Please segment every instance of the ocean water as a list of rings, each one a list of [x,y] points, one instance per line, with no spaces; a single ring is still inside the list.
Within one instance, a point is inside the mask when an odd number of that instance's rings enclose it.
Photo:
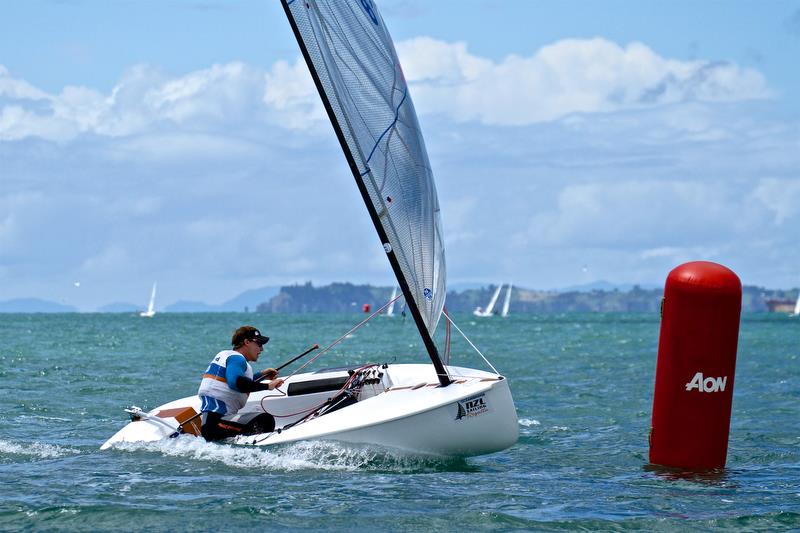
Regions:
[[[649,429],[659,325],[656,315],[600,314],[526,315],[484,319],[463,315],[453,318],[500,371],[509,377],[519,416],[520,441],[507,451],[475,458],[446,460],[403,457],[381,449],[349,448],[333,443],[305,443],[258,450],[210,443],[191,437],[100,451],[99,446],[128,421],[123,408],[133,404],[148,409],[195,392],[202,371],[236,326],[249,323],[264,329],[272,338],[255,369],[285,361],[314,343],[326,346],[362,318],[356,315],[161,314],[152,319],[120,314],[4,315],[0,320],[0,531],[241,531],[264,530],[506,531],[619,530],[668,531],[703,530],[758,531],[800,530],[800,320],[780,315],[746,315],[742,318],[727,469],[701,476],[666,472],[647,467]],[[363,361],[416,362],[422,347],[412,322],[378,317],[317,362],[319,367]],[[463,340],[453,339],[453,364],[486,368]]]

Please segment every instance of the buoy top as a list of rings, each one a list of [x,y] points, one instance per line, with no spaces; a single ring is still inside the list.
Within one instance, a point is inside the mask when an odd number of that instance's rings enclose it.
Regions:
[[[741,294],[741,282],[738,276],[730,269],[717,263],[705,261],[695,261],[682,264],[672,270],[668,275],[667,282],[676,283],[687,288],[694,288],[713,291],[722,293]]]

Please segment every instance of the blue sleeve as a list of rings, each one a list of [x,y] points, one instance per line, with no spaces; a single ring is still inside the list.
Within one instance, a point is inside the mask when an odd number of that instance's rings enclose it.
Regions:
[[[237,392],[241,392],[236,385],[237,379],[246,375],[247,364],[243,355],[235,355],[228,358],[226,365],[226,381],[229,387]]]

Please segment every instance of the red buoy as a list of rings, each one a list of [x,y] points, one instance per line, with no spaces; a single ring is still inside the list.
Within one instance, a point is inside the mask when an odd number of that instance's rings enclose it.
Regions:
[[[371,309],[371,305],[369,303],[365,303],[362,307],[362,311],[365,313],[369,313]]]
[[[698,261],[680,265],[670,272],[666,281],[663,300],[650,440],[650,462],[659,465],[694,470],[723,468],[726,461],[742,295],[741,282],[733,271],[717,263]]]

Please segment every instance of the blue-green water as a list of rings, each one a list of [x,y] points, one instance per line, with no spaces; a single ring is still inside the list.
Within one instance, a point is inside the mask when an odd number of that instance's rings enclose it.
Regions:
[[[476,320],[465,315],[454,317],[498,369],[509,377],[520,420],[520,442],[504,452],[463,460],[405,459],[377,449],[350,449],[322,442],[256,450],[209,443],[187,436],[159,443],[99,451],[98,447],[127,421],[123,408],[132,404],[149,408],[196,392],[200,373],[238,325],[251,322],[273,337],[256,369],[285,360],[314,343],[328,344],[362,318],[356,315],[285,316],[242,314],[161,314],[150,320],[128,315],[0,315],[0,530],[138,531],[239,530],[493,530],[675,530],[698,529],[766,531],[800,529],[800,321],[779,315],[749,315],[742,319],[727,470],[717,475],[686,477],[647,469],[647,446],[659,325],[656,315],[524,315]],[[421,347],[412,324],[379,316],[347,340],[336,352],[319,360],[319,367],[360,361],[415,362]],[[463,341],[454,342],[453,363],[485,368]]]

